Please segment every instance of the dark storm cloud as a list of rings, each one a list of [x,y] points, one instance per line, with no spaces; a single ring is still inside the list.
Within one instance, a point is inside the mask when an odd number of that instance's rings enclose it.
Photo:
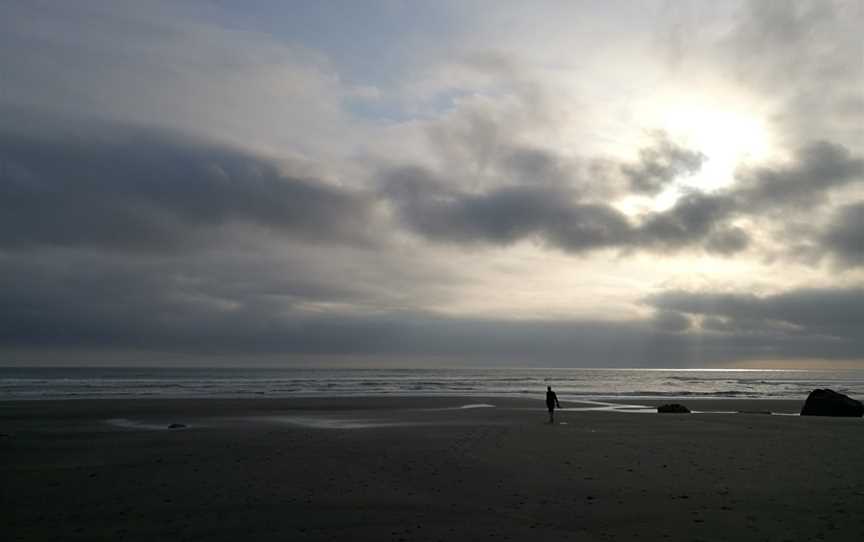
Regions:
[[[0,268],[0,348],[21,352],[31,350],[36,357],[41,349],[59,349],[72,359],[78,350],[97,355],[103,350],[110,361],[110,351],[166,352],[201,355],[236,355],[235,364],[262,355],[280,355],[284,361],[300,355],[400,356],[406,363],[429,356],[444,356],[467,361],[570,366],[673,366],[701,362],[688,346],[680,316],[660,318],[657,325],[649,322],[608,322],[584,320],[520,321],[474,318],[447,318],[413,311],[355,314],[304,310],[300,304],[288,305],[268,302],[268,296],[219,286],[219,268],[207,276],[204,284],[195,279],[194,270],[174,262],[163,265],[146,258],[138,261],[95,257],[78,252],[62,255],[53,250],[40,258],[3,256]],[[301,284],[289,290],[301,299],[345,299],[343,294]],[[225,304],[221,300],[235,300],[236,304]]]
[[[536,362],[563,366],[685,364],[679,336],[638,323],[567,321],[526,322],[469,318],[447,318],[414,312],[358,315],[311,312],[264,306],[231,310],[217,308],[158,284],[148,285],[143,276],[134,274],[117,283],[109,279],[97,297],[98,284],[85,285],[88,279],[67,276],[76,287],[62,287],[51,279],[25,280],[17,293],[5,288],[2,299],[12,310],[0,313],[0,347],[19,350],[46,348],[65,349],[68,357],[81,348],[93,353],[102,350],[132,350],[194,354],[243,354],[236,362],[262,355],[280,354],[286,361],[297,355],[402,356],[405,363],[428,356],[446,356],[467,361],[522,364]],[[40,291],[45,284],[53,285],[48,290]]]
[[[750,248],[752,233],[734,223],[738,218],[773,223],[779,236],[784,236],[785,224],[777,221],[788,211],[805,207],[814,211],[830,201],[830,195],[862,180],[864,161],[842,145],[819,140],[799,148],[788,162],[765,164],[738,172],[738,183],[727,189],[709,193],[692,190],[683,194],[670,209],[629,218],[609,205],[591,197],[590,185],[570,169],[571,177],[560,176],[560,162],[543,152],[510,154],[516,158],[515,179],[555,179],[548,182],[515,182],[507,186],[469,192],[459,187],[459,183],[441,178],[422,168],[402,168],[386,173],[381,195],[391,203],[400,222],[415,233],[432,240],[453,243],[484,243],[504,245],[524,240],[536,240],[573,253],[601,249],[664,251],[697,248],[722,256],[730,256]],[[816,221],[795,234],[801,240],[812,238],[815,252],[830,250],[847,265],[861,264],[856,252],[855,220],[859,217],[854,206],[847,211],[835,219],[830,232],[822,234]]]
[[[742,170],[737,176],[739,185],[735,188],[734,194],[741,208],[755,211],[788,206],[812,206],[823,203],[826,195],[831,191],[864,180],[864,159],[853,155],[849,149],[842,145],[825,141],[816,141],[803,146],[798,149],[791,164],[769,165]]]
[[[239,150],[154,131],[114,126],[110,128],[25,132],[0,129],[0,246],[17,247],[44,245],[75,246],[97,246],[132,249],[164,249],[204,242],[204,236],[218,235],[219,228],[239,223],[277,231],[283,235],[315,241],[362,240],[372,220],[371,201],[363,195],[282,173],[276,163]]]
[[[0,255],[0,345],[7,348],[130,349],[200,353],[245,353],[389,355],[446,355],[472,357],[523,356],[527,354],[552,357],[570,354],[579,343],[580,352],[595,354],[606,347],[630,360],[636,357],[638,337],[648,339],[654,332],[637,324],[617,324],[566,322],[521,323],[491,320],[442,318],[410,311],[359,315],[304,310],[301,303],[272,303],[269,293],[278,292],[282,300],[291,295],[299,301],[318,300],[350,301],[352,295],[312,283],[270,280],[238,290],[238,285],[262,278],[254,275],[240,282],[222,265],[212,265],[208,273],[204,261],[190,263],[183,259],[159,261],[149,257],[135,258],[98,255],[78,250],[62,253],[56,249],[29,255]]]
[[[688,329],[691,325],[690,319],[679,312],[671,311],[657,311],[652,322],[655,327],[660,330],[672,332],[682,332]]]
[[[683,246],[706,239],[718,229],[718,224],[722,223],[734,210],[734,202],[729,198],[716,195],[707,195],[697,191],[683,196],[668,210],[647,215],[640,228],[640,240],[646,245],[658,244],[667,247]]]
[[[839,207],[820,239],[822,245],[835,259],[840,264],[846,266],[859,266],[864,264],[864,203],[858,203]]]
[[[574,180],[573,173],[561,159],[553,153],[542,149],[523,147],[518,147],[505,154],[501,160],[501,167],[511,177],[521,184],[551,184],[564,185]]]
[[[346,293],[307,283],[266,284],[252,292],[221,285],[219,267],[199,281],[192,269],[171,261],[164,265],[152,260],[108,259],[77,251],[64,255],[53,249],[39,258],[4,256],[0,266],[0,348],[38,357],[40,349],[59,349],[72,359],[78,350],[110,358],[112,350],[199,355],[232,355],[236,364],[272,354],[289,361],[294,356],[348,355],[358,357],[397,356],[406,363],[426,357],[445,357],[482,363],[559,366],[687,366],[780,356],[790,359],[813,357],[846,359],[864,356],[864,344],[858,332],[864,323],[862,291],[798,291],[767,298],[668,292],[648,300],[659,312],[647,321],[550,320],[540,321],[443,317],[412,311],[355,314],[304,310],[303,304],[273,303],[268,294],[272,290],[304,300],[350,300]],[[702,316],[702,331],[693,328],[689,322],[695,316]]]
[[[765,296],[750,294],[738,294],[701,292],[669,291],[649,297],[645,302],[661,311],[673,311],[712,318],[716,329],[718,320],[731,328],[735,322],[744,322],[752,329],[757,329],[753,325],[767,326],[774,330],[783,329],[798,335],[815,335],[861,341],[860,331],[864,326],[864,288],[844,288],[840,289],[803,289]]]
[[[422,170],[404,169],[391,174],[383,192],[390,197],[401,221],[416,233],[435,240],[460,243],[484,242],[506,244],[533,237],[541,238],[559,247],[575,251],[606,247],[618,243],[629,234],[629,224],[624,216],[609,206],[577,203],[569,192],[555,187],[521,186],[492,190],[486,193],[472,194],[451,190]]]
[[[708,358],[717,356],[728,360],[765,359],[860,359],[864,354],[864,337],[860,332],[864,324],[864,289],[852,287],[832,289],[796,289],[772,295],[758,296],[753,294],[680,291],[667,291],[649,297],[644,301],[657,310],[657,319],[662,321],[671,313],[700,319],[698,329],[685,334],[691,339],[690,346],[697,348]]]
[[[4,309],[0,315],[0,343],[15,346],[78,346],[159,349],[178,347],[191,348],[198,342],[203,349],[213,343],[238,349],[252,348],[257,334],[277,333],[285,314],[308,302],[351,303],[362,296],[362,289],[351,284],[318,277],[293,265],[265,266],[265,257],[259,256],[251,263],[236,256],[198,254],[155,257],[151,254],[107,253],[91,250],[54,248],[0,255],[0,304]]]
[[[683,147],[669,140],[665,134],[660,133],[655,135],[655,141],[653,145],[640,150],[639,154],[640,158],[637,164],[626,164],[621,167],[622,172],[628,179],[632,190],[637,193],[654,194],[658,193],[674,180],[680,177],[691,175],[699,171],[707,156],[700,152]]]
[[[683,196],[671,209],[643,216],[640,222],[634,222],[609,205],[581,201],[576,192],[560,186],[523,185],[474,193],[458,191],[426,171],[418,168],[406,168],[389,173],[382,192],[392,203],[400,221],[414,232],[432,240],[456,243],[473,243],[508,244],[527,239],[539,240],[566,251],[579,252],[605,248],[622,249],[671,250],[706,243],[706,249],[727,254],[746,248],[748,241],[746,232],[723,224],[734,211],[734,203],[729,197],[708,195],[696,192]]]
[[[729,256],[747,249],[751,242],[750,237],[742,228],[732,226],[719,229],[707,237],[705,244],[705,249],[711,253],[725,256]]]
[[[775,238],[792,258],[805,258],[812,264],[817,264],[826,256],[845,267],[855,267],[863,263],[856,225],[858,203],[834,209],[835,202],[857,186],[864,186],[864,159],[853,153],[845,146],[825,141],[816,141],[800,147],[790,162],[764,165],[740,170],[737,175],[737,184],[725,192],[725,197],[734,202],[734,215],[760,221],[774,233]],[[730,243],[735,246],[736,240],[733,236],[720,240],[719,253]],[[833,215],[828,224],[824,224],[824,214]]]

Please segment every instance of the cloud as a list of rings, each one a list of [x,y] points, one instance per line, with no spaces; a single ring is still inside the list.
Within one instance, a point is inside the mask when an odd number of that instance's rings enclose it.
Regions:
[[[779,248],[769,249],[783,255],[785,260],[800,261],[816,267],[828,255],[843,267],[858,267],[863,262],[856,254],[856,204],[838,206],[837,201],[860,200],[861,189],[864,185],[864,159],[844,145],[825,141],[815,141],[799,147],[788,161],[762,164],[739,169],[734,186],[709,196],[726,200],[729,220],[746,219],[752,232],[756,232]],[[748,232],[734,226],[708,241],[707,248],[721,254],[749,245]]]
[[[666,211],[650,213],[645,218],[639,230],[640,242],[646,246],[657,245],[668,248],[679,247],[701,242],[717,231],[720,224],[735,211],[734,201],[721,195],[709,195],[699,192],[692,192],[679,198],[675,205]]]
[[[0,129],[0,246],[17,247],[45,245],[68,246],[98,246],[114,248],[160,250],[206,244],[224,228],[247,225],[293,238],[326,242],[360,242],[366,240],[375,218],[372,200],[358,192],[285,173],[279,163],[240,150],[156,130],[93,124],[69,129],[25,133]]]
[[[661,132],[654,135],[654,145],[639,150],[639,162],[635,164],[626,164],[621,167],[622,172],[629,180],[633,192],[656,195],[674,180],[680,177],[691,175],[698,172],[707,158],[703,153],[683,147],[669,140],[667,135]]]
[[[427,358],[449,358],[463,362],[556,366],[683,367],[752,359],[862,358],[864,345],[858,332],[864,322],[864,294],[860,289],[792,291],[772,296],[673,291],[660,293],[647,301],[658,313],[648,320],[606,321],[599,318],[529,320],[442,316],[419,310],[351,311],[346,308],[319,310],[314,302],[341,304],[357,301],[367,295],[353,283],[339,282],[285,265],[279,273],[276,264],[262,267],[260,257],[246,263],[218,258],[136,258],[77,250],[61,252],[56,250],[0,257],[0,349],[36,358],[43,349],[62,351],[65,359],[85,350],[92,359],[110,359],[113,351],[151,352],[157,362],[166,351],[174,355],[233,356],[235,363],[271,356],[285,362],[302,357],[351,356],[356,360],[397,357],[407,364]]]
[[[750,237],[744,229],[734,226],[720,229],[708,236],[705,245],[706,250],[710,253],[726,256],[730,256],[747,249],[751,242]]]
[[[742,83],[774,98],[778,105],[774,119],[783,138],[790,143],[821,137],[861,147],[864,110],[861,106],[860,90],[864,84],[864,66],[861,62],[864,46],[860,38],[862,14],[858,0],[833,0],[827,1],[767,2],[753,1],[744,3],[735,24],[717,45],[722,49],[722,56]]]
[[[14,1],[5,7],[0,24],[0,68],[4,80],[0,106],[34,109],[44,113],[104,119],[195,134],[210,139],[281,154],[314,155],[337,152],[367,138],[361,125],[352,122],[344,109],[360,88],[344,82],[324,55],[290,40],[282,40],[270,33],[247,31],[244,24],[220,25],[218,6],[197,5],[193,19],[187,7],[161,1],[132,6],[101,0],[83,0],[74,6]]]
[[[670,332],[683,332],[690,328],[691,322],[689,318],[679,312],[671,311],[656,311],[652,324],[658,329]]]
[[[65,348],[69,353],[79,349],[103,350],[128,349],[144,351],[206,354],[223,353],[301,355],[404,355],[453,356],[462,359],[496,359],[530,355],[551,359],[572,358],[578,347],[582,363],[589,363],[590,355],[611,348],[631,360],[638,349],[636,338],[654,333],[636,323],[622,324],[595,322],[525,322],[470,318],[448,318],[416,310],[350,311],[350,305],[371,295],[356,281],[340,281],[287,260],[262,266],[260,255],[246,263],[233,254],[229,259],[217,252],[157,258],[78,250],[55,250],[0,255],[0,348],[14,349]],[[337,308],[323,309],[330,302]]]
[[[418,168],[403,168],[387,173],[382,192],[393,207],[399,221],[413,232],[432,240],[453,243],[482,243],[506,245],[525,240],[539,241],[569,252],[576,253],[599,249],[615,249],[661,251],[704,245],[706,249],[722,254],[731,254],[747,247],[749,239],[743,230],[725,224],[735,211],[735,202],[729,197],[693,192],[682,197],[669,210],[644,214],[637,223],[610,205],[581,201],[578,192],[559,186],[523,185],[473,193],[464,192],[437,178],[431,172]]]
[[[769,295],[676,290],[666,291],[646,297],[645,302],[657,310],[657,318],[662,318],[669,313],[682,314],[699,322],[698,328],[690,331],[694,342],[707,358],[718,354],[729,359],[862,359],[864,355],[864,340],[860,333],[864,320],[864,289],[853,286],[844,288],[802,288]]]
[[[430,173],[417,169],[402,169],[389,174],[383,193],[390,197],[400,221],[413,231],[430,239],[458,243],[487,243],[508,244],[530,238],[541,239],[561,248],[576,251],[613,246],[629,235],[629,225],[624,215],[607,206],[577,203],[569,192],[556,187],[534,186],[522,186],[492,190],[486,193],[472,194],[446,189],[447,184],[433,178]]]
[[[798,289],[771,295],[759,296],[752,294],[677,291],[669,291],[649,296],[645,302],[660,311],[671,311],[714,318],[727,323],[744,322],[752,331],[765,327],[774,331],[781,329],[790,334],[806,336],[821,336],[860,343],[860,330],[864,323],[864,289],[857,287],[844,288]]]
[[[514,147],[509,153],[503,153],[498,168],[502,175],[509,176],[516,184],[540,184],[566,186],[578,181],[579,172],[575,164],[556,153],[545,149],[526,147]]]
[[[673,74],[683,79],[693,77],[691,84],[702,85],[706,79],[718,75],[717,85],[734,85],[750,94],[744,98],[760,103],[759,109],[769,122],[778,143],[785,146],[796,146],[816,138],[840,142],[860,152],[864,125],[864,109],[860,91],[864,82],[864,66],[861,62],[864,46],[860,38],[862,12],[859,0],[802,0],[781,2],[750,0],[736,3],[680,2],[664,8],[665,15],[657,28],[656,42],[661,44],[660,54],[669,59]]]
[[[821,246],[835,258],[841,265],[850,267],[864,265],[864,203],[856,203],[839,207],[821,236]]]
[[[821,213],[829,208],[834,194],[860,183],[864,160],[847,145],[819,139],[794,146],[787,161],[776,159],[739,167],[733,185],[710,191],[678,187],[676,182],[700,171],[707,158],[700,150],[679,145],[663,132],[656,132],[650,144],[638,150],[639,159],[634,163],[597,155],[581,155],[565,147],[547,147],[525,143],[553,108],[549,101],[540,101],[538,118],[525,114],[532,95],[517,85],[519,91],[497,100],[487,96],[465,98],[440,119],[424,125],[433,142],[430,162],[415,161],[409,168],[384,169],[384,194],[402,225],[419,236],[439,243],[505,246],[527,240],[575,254],[604,249],[658,253],[693,250],[727,258],[746,252],[782,252],[777,245],[790,246],[789,236],[800,240],[816,236],[820,220],[811,219],[808,232],[791,234],[787,211],[802,207]],[[670,187],[680,192],[679,198],[668,209],[624,214],[619,203],[628,196],[653,196]]]
[[[312,301],[350,302],[362,294],[350,285],[318,280],[311,274],[297,275],[295,266],[280,274],[256,273],[257,267],[199,257],[192,262],[180,257],[158,260],[149,257],[136,259],[76,251],[61,253],[54,251],[0,257],[0,305],[0,351],[39,354],[43,349],[64,351],[60,362],[84,350],[94,359],[111,358],[112,351],[152,352],[158,362],[160,353],[235,356],[235,364],[266,355],[288,362],[298,356],[349,355],[358,359],[397,355],[405,365],[427,357],[447,357],[464,362],[507,364],[542,363],[547,366],[627,366],[686,365],[700,361],[691,357],[680,324],[658,326],[641,321],[617,322],[584,319],[522,320],[442,316],[415,310],[377,312],[317,309],[308,305]]]
[[[2,348],[120,349],[238,354],[448,356],[498,364],[673,366],[770,357],[864,357],[858,312],[843,302],[862,300],[853,285],[862,257],[861,11],[857,2],[803,3],[683,4],[700,31],[683,24],[675,34],[680,70],[671,74],[643,43],[667,10],[619,5],[527,6],[430,8],[421,15],[395,6],[357,13],[382,27],[371,44],[352,44],[362,25],[342,33],[329,8],[268,6],[267,17],[248,17],[228,6],[124,5],[98,0],[83,0],[74,6],[15,1],[0,19],[0,70],[5,76],[0,101],[0,342]],[[682,110],[726,112],[766,123],[774,153],[790,150],[788,159],[741,165],[732,185],[710,177],[727,165],[693,142],[722,143],[721,134],[658,133],[641,150],[632,141],[674,116],[683,94]],[[805,283],[838,285],[838,290],[795,290],[767,296],[670,291],[649,298],[650,317],[636,301],[651,284],[679,284],[699,271],[716,280],[771,281],[773,288]],[[565,50],[591,50],[589,56],[560,55]],[[694,190],[703,180],[724,188]],[[572,31],[577,17],[591,32]],[[803,253],[812,267],[796,268]]]
[[[772,165],[764,165],[740,170],[737,176],[738,184],[734,190],[734,196],[738,201],[741,208],[753,212],[768,209],[785,208],[791,206],[804,206],[811,207],[823,203],[830,192],[856,182],[864,181],[864,159],[855,155],[845,146],[827,141],[814,141],[798,148],[791,163]]]

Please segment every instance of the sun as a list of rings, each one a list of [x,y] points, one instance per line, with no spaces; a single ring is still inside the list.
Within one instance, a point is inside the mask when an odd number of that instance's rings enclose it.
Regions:
[[[773,154],[770,133],[764,117],[745,110],[695,104],[680,104],[660,113],[660,127],[672,139],[691,149],[700,151],[706,158],[700,170],[690,177],[681,180],[681,184],[704,191],[712,191],[734,183],[735,170],[742,165],[763,162]]]

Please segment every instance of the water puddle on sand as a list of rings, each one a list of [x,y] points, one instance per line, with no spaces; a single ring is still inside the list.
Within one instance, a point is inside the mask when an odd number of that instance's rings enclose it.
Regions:
[[[312,428],[327,429],[358,429],[423,425],[423,423],[418,423],[364,419],[328,418],[313,416],[271,416],[264,418],[257,418],[260,420],[292,425]]]
[[[644,405],[632,404],[613,403],[593,400],[582,400],[580,399],[578,403],[592,405],[583,407],[564,407],[555,410],[567,412],[577,412],[598,411],[619,412],[648,413],[656,413],[656,408],[649,407]]]
[[[485,403],[477,403],[475,404],[468,404],[457,406],[441,407],[423,408],[409,409],[407,410],[418,412],[433,412],[452,411],[469,410],[491,408],[496,408],[496,405]]]
[[[570,412],[591,411],[621,412],[631,413],[652,414],[657,414],[657,407],[635,404],[612,403],[608,402],[592,400],[579,400],[580,403],[589,404],[592,406],[582,407],[570,407],[555,409],[557,410]],[[762,415],[785,416],[797,416],[800,414],[795,413],[791,413],[767,411],[750,411],[728,410],[691,410],[691,414],[745,414]]]
[[[398,427],[432,425],[460,425],[466,422],[455,419],[451,420],[419,421],[395,420],[368,418],[338,418],[309,415],[307,416],[270,416],[258,419],[260,420],[293,425],[313,428],[330,429],[356,429],[390,427]],[[451,407],[420,409],[414,410],[421,412],[450,411],[459,411],[491,408],[495,408],[495,405],[484,403],[477,403]]]
[[[190,427],[189,423],[180,424],[174,427],[171,427],[172,423],[160,423],[160,424],[122,418],[114,418],[105,420],[105,423],[112,426],[127,429],[150,430],[167,430],[176,431],[182,429],[186,429]]]

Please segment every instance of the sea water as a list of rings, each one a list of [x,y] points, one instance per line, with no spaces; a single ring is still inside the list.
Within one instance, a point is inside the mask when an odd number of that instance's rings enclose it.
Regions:
[[[802,399],[813,389],[827,387],[858,398],[864,396],[864,370],[721,370],[643,369],[519,369],[509,368],[459,369],[350,369],[148,368],[8,368],[0,368],[0,400],[102,398],[224,398],[346,396],[475,396],[542,397],[547,385],[552,385],[561,399],[717,398]]]

